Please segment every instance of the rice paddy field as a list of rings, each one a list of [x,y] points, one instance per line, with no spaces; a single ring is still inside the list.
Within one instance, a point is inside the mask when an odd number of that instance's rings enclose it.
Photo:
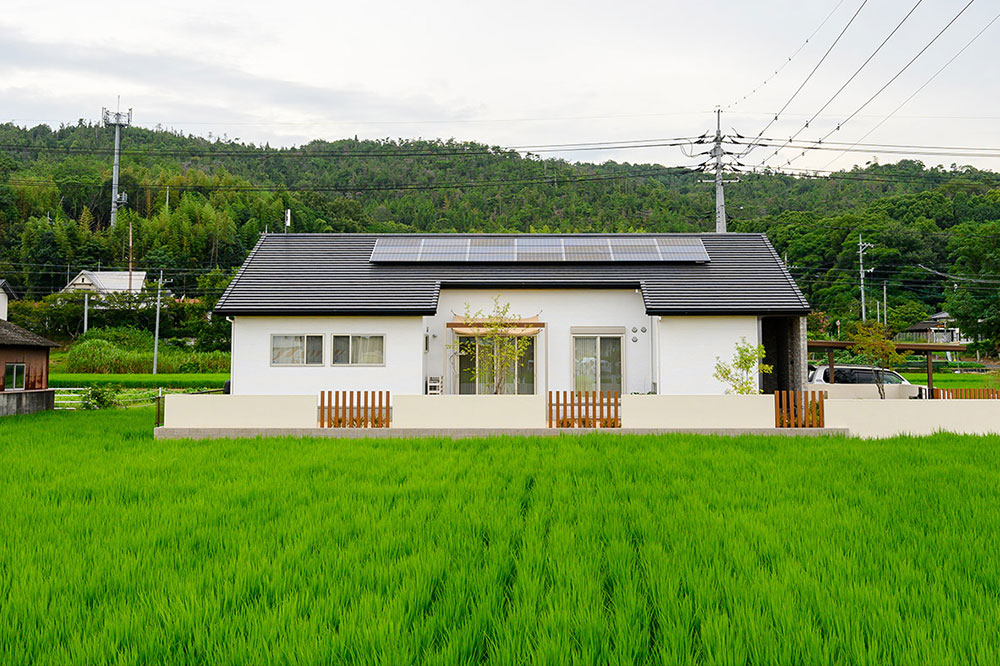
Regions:
[[[885,664],[998,663],[1000,656],[1000,447],[997,439],[943,435],[877,441],[825,438],[659,436],[393,440],[275,439],[159,442],[151,439],[152,411],[147,408],[0,418],[0,662],[21,664],[476,663]]]

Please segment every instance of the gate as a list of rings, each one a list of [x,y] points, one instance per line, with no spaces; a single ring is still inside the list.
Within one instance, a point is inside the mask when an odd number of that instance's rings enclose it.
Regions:
[[[775,408],[775,428],[825,428],[824,402],[825,391],[794,391],[780,390],[774,392]]]
[[[321,391],[319,397],[319,428],[388,428],[390,423],[390,391]]]
[[[548,391],[548,428],[621,428],[620,409],[620,397],[618,391],[586,391],[582,392],[564,391]]]

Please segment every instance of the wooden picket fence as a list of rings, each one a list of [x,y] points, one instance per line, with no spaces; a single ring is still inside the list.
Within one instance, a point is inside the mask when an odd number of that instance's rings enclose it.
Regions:
[[[581,392],[565,391],[548,391],[548,428],[621,428],[620,407],[620,397],[618,391],[585,391]]]
[[[390,391],[321,391],[319,398],[319,428],[388,428],[390,423]]]
[[[1000,390],[985,388],[958,388],[946,389],[934,388],[933,393],[934,399],[1000,399]]]
[[[825,391],[794,391],[780,390],[774,392],[775,410],[775,428],[825,428],[824,400],[825,396]]]

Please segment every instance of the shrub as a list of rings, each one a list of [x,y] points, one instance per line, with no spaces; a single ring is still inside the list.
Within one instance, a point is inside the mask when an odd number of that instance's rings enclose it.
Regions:
[[[104,339],[88,339],[73,346],[67,354],[65,366],[65,371],[69,373],[144,373],[151,372],[153,363],[153,350],[134,350],[121,348]],[[230,365],[230,354],[225,352],[200,352],[161,347],[158,362],[158,372],[167,373],[221,373],[228,372]]]
[[[117,390],[109,386],[91,386],[83,396],[81,406],[84,410],[106,409],[116,407],[119,405],[117,398]]]
[[[106,341],[119,348],[132,351],[152,351],[154,344],[154,333],[131,326],[123,326],[121,327],[95,328],[90,329],[78,339],[78,342],[97,340]]]

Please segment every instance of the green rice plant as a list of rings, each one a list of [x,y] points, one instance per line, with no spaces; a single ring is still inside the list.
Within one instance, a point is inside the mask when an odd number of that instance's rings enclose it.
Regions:
[[[193,388],[204,389],[221,388],[229,377],[229,373],[159,373],[154,375],[149,373],[122,374],[82,373],[49,373],[49,386],[55,388],[69,388],[97,386],[109,386],[125,388]]]
[[[995,627],[1000,626],[1000,448],[998,438],[949,435],[888,439],[594,435],[535,438],[346,440],[290,437],[223,440],[152,440],[152,408],[51,414],[0,418],[0,656],[8,663],[424,663],[831,664],[996,663],[1000,656]]]

